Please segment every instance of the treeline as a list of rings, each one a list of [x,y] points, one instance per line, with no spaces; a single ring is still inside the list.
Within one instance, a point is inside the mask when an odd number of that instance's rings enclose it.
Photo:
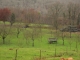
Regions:
[[[15,19],[15,22],[23,22],[27,24],[28,23],[39,23],[51,25],[56,27],[57,29],[58,27],[58,25],[63,25],[61,26],[66,25],[79,25],[80,23],[80,4],[76,3],[70,3],[66,5],[59,2],[57,2],[53,4],[45,5],[45,6],[47,13],[43,12],[42,12],[39,10],[32,8],[27,8],[23,9],[17,8],[0,8],[0,21],[6,22],[4,21],[10,21],[12,25],[12,20]]]
[[[33,9],[28,9],[24,10],[14,9],[5,8],[1,8],[0,11],[0,21],[6,22],[7,21],[8,21],[12,22],[13,20],[14,17],[16,23],[17,22],[21,22],[32,23],[37,21],[37,19],[38,21],[40,17],[40,13]],[[11,21],[11,20],[12,20],[12,21]]]

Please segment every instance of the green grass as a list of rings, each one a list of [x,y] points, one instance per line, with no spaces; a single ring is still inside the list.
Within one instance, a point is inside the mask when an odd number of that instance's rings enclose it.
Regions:
[[[24,36],[24,33],[30,32],[30,33],[32,32],[32,28],[27,28],[25,29],[21,28],[21,31],[18,38],[15,36],[17,35],[16,32],[17,32],[16,28],[12,28],[12,34],[9,34],[6,39],[6,43],[4,44],[2,44],[2,39],[0,36],[0,60],[14,60],[15,58],[16,49],[18,49],[18,51],[17,60],[34,60],[40,57],[40,49],[42,52],[42,58],[44,58],[46,60],[60,60],[61,57],[65,57],[65,58],[69,57],[73,57],[74,59],[75,60],[80,60],[80,46],[79,48],[80,44],[80,38],[76,37],[78,36],[78,33],[72,33],[72,38],[69,38],[69,33],[65,33],[66,38],[65,36],[64,40],[65,38],[65,43],[66,44],[62,45],[63,40],[62,42],[61,32],[58,31],[58,38],[57,36],[58,40],[58,43],[57,44],[53,43],[55,44],[48,44],[48,38],[52,37],[56,37],[55,31],[52,31],[53,33],[51,36],[50,32],[51,34],[51,30],[49,29],[42,29],[42,39],[40,34],[38,35],[40,36],[36,35],[37,37],[34,38],[35,41],[33,42],[35,43],[33,48],[32,46],[32,42],[31,35],[29,37],[29,34],[26,35],[28,42],[28,44],[26,44],[26,40]],[[76,40],[78,40],[78,44],[77,42],[78,46],[77,47],[78,47],[78,51],[77,53],[76,47]],[[53,56],[55,55],[55,47],[56,49],[56,54],[58,57]],[[69,41],[70,43],[71,41],[71,49],[70,46]],[[36,31],[40,29],[35,28],[37,29]]]

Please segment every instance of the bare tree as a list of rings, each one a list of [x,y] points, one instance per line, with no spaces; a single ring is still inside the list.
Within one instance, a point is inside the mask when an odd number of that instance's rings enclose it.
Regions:
[[[3,26],[0,26],[0,35],[3,41],[3,44],[5,44],[5,40],[6,38],[9,34],[8,31],[9,33],[8,27],[7,29],[5,25],[1,25]]]
[[[51,22],[53,23],[51,23],[53,27],[55,27],[57,33],[58,27],[58,19],[61,12],[62,7],[63,5],[61,3],[57,2],[51,5],[50,6],[49,11],[48,9],[48,14],[51,14],[49,16],[49,20],[53,21]]]
[[[64,23],[66,22],[64,20],[66,20],[66,15],[64,11],[63,14],[63,19],[64,17],[63,23],[62,23],[64,27],[66,25]],[[65,35],[64,37],[64,32],[62,30],[62,35],[63,44],[64,46],[64,41]]]
[[[70,2],[67,6],[68,10],[67,9],[68,13],[69,25],[71,26],[71,22],[72,10],[72,4]],[[71,37],[71,31],[70,32],[70,39]],[[71,29],[71,27],[69,28]]]
[[[31,37],[32,41],[32,45],[34,48],[34,46],[35,42],[34,44],[35,39],[39,37],[39,30],[35,27],[32,28]]]
[[[19,17],[21,17],[21,14],[20,5],[18,1],[18,10],[16,15],[17,19],[16,18],[17,24],[17,38],[18,38],[21,31],[21,28],[22,24],[21,26],[22,20],[23,19]]]
[[[17,38],[18,38],[21,31],[22,25],[21,26],[21,21],[18,21],[18,23],[16,27],[17,27]]]
[[[71,16],[72,21],[72,25],[76,24],[74,23],[76,20],[77,16],[79,12],[79,4],[75,3],[71,4],[73,5],[72,8],[72,18]]]
[[[28,38],[31,38],[31,31],[27,30],[26,29],[24,33],[24,37],[26,40],[26,44],[29,45],[30,43],[30,39]]]
[[[79,27],[80,23],[80,14],[79,12],[77,19],[77,24]]]
[[[67,5],[67,9],[69,22],[70,27],[72,25],[74,25],[74,20],[76,23],[76,19],[78,15],[77,15],[79,11],[79,5],[78,4],[70,3]],[[71,31],[70,32],[70,39],[71,37]],[[71,27],[69,28],[71,29]]]

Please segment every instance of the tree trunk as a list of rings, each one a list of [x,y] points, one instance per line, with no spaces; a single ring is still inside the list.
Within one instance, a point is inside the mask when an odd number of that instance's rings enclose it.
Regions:
[[[3,44],[5,44],[5,37],[3,35],[2,40],[3,38]]]
[[[17,60],[17,51],[19,50],[16,49],[15,60]]]
[[[64,37],[62,37],[63,43],[64,46]]]
[[[33,33],[32,36],[32,41],[33,41],[32,45],[34,48],[34,42]]]
[[[62,36],[63,44],[64,46],[64,36],[62,31]]]
[[[78,43],[76,39],[76,50],[78,53]]]
[[[64,44],[64,37],[62,37],[63,41],[63,46]]]
[[[71,49],[72,41],[69,41],[70,47],[70,51]]]
[[[34,48],[34,38],[33,41],[32,45]]]
[[[70,39],[71,37],[71,30],[70,32]]]
[[[17,31],[17,38],[18,38],[20,33],[19,29],[17,29],[18,33]]]

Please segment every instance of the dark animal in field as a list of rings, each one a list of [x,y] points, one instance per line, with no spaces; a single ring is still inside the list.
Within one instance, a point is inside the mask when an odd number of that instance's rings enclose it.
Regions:
[[[8,49],[11,50],[13,50],[13,48]]]
[[[28,28],[30,26],[26,25],[25,24],[24,28]]]

